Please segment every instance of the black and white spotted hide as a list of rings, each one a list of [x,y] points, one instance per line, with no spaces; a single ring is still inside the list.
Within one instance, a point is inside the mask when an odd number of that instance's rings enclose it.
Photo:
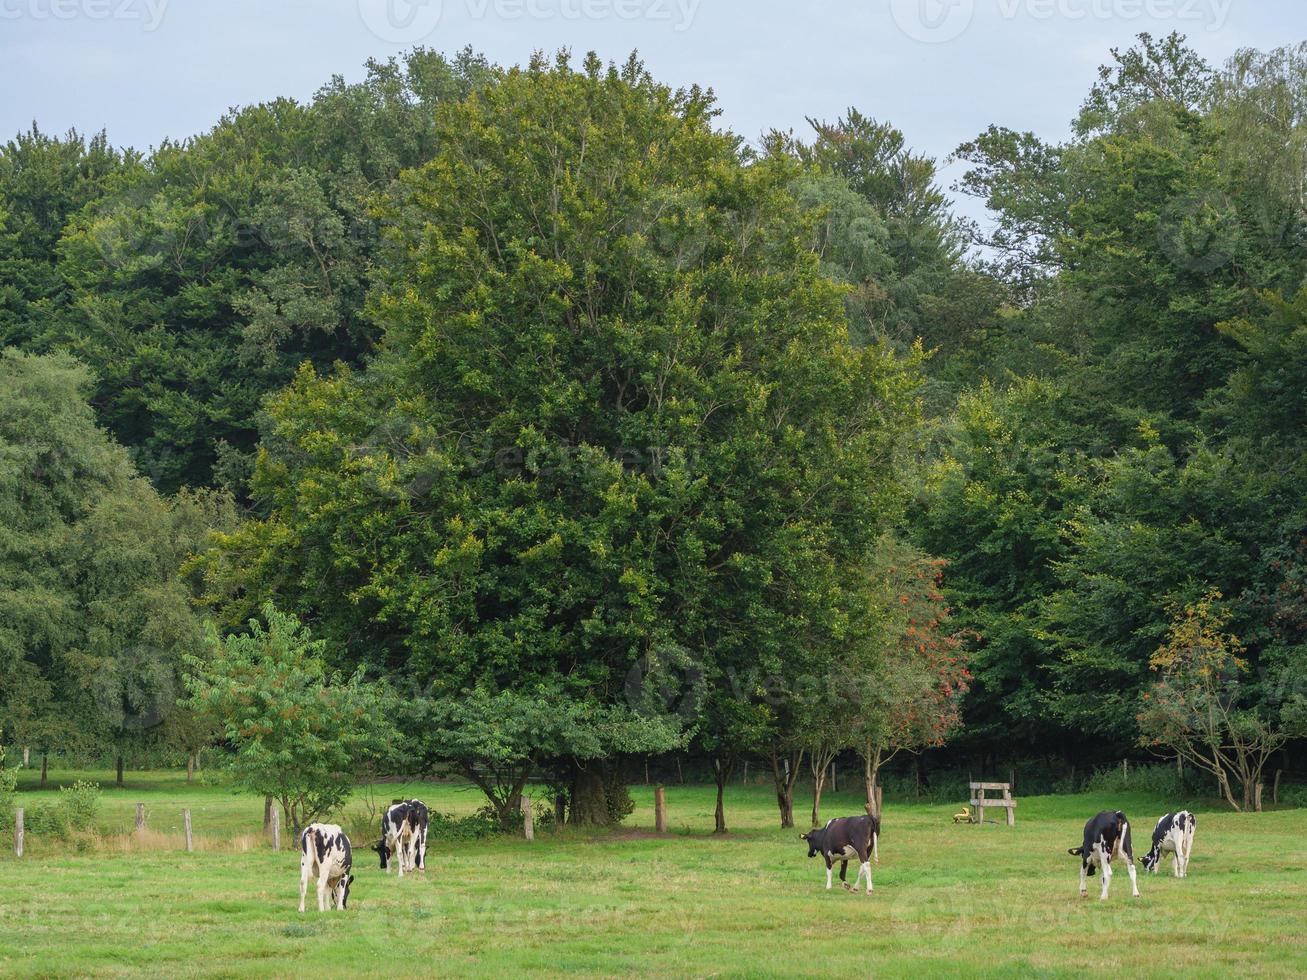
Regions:
[[[301,881],[299,911],[304,913],[306,895],[310,880],[315,878],[319,911],[328,911],[329,904],[336,909],[345,910],[352,880],[352,853],[350,841],[339,825],[312,823],[304,830],[300,837],[301,859]]]
[[[1080,876],[1080,894],[1082,898],[1088,896],[1087,877],[1097,870],[1102,878],[1100,900],[1107,900],[1115,858],[1124,861],[1130,878],[1133,897],[1139,897],[1131,840],[1130,823],[1122,811],[1104,811],[1089,820],[1085,826],[1082,846],[1069,849],[1068,853],[1082,857]]]
[[[425,870],[425,858],[429,820],[429,811],[425,804],[418,800],[409,800],[391,805],[381,819],[381,840],[373,848],[379,855],[381,869],[388,872],[392,857],[397,859],[398,874],[402,877],[406,871]]]
[[[1163,857],[1167,854],[1172,855],[1172,866],[1175,877],[1186,878],[1196,827],[1196,817],[1191,812],[1185,810],[1166,814],[1160,818],[1153,832],[1151,849],[1141,862],[1150,873],[1156,873]]]
[[[833,863],[840,862],[840,879],[846,889],[856,891],[864,874],[867,880],[866,893],[870,894],[873,890],[871,860],[874,855],[878,863],[878,840],[880,833],[880,823],[877,817],[865,816],[833,818],[822,828],[800,835],[808,846],[808,857],[822,856],[826,867],[826,889],[832,888]],[[858,874],[852,886],[848,884],[846,875],[848,862],[856,859],[859,863]]]

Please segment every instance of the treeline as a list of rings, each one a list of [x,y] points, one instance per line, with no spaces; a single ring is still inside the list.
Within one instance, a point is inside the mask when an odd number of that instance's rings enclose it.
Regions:
[[[1144,37],[1105,68],[1062,145],[994,126],[957,151],[970,166],[957,190],[984,198],[995,219],[985,230],[956,219],[931,161],[908,150],[901,132],[858,111],[750,146],[718,126],[710,93],[661,87],[638,65],[539,59],[513,70],[422,50],[327,85],[306,105],[283,100],[233,112],[206,134],[141,155],[98,138],[22,133],[0,153],[0,501],[11,542],[0,553],[0,692],[7,740],[44,749],[168,740],[190,755],[214,739],[236,753],[249,788],[279,797],[292,821],[332,804],[354,769],[401,766],[466,774],[508,821],[528,780],[549,781],[577,823],[620,818],[629,760],[687,750],[710,763],[721,788],[745,757],[770,765],[784,823],[805,766],[817,790],[834,755],[857,753],[871,800],[880,766],[900,752],[932,751],[932,765],[1039,755],[1087,766],[1152,751],[1208,769],[1235,805],[1252,805],[1262,766],[1303,730],[1306,516],[1302,449],[1307,369],[1302,178],[1307,162],[1307,54],[1245,52],[1215,71],[1174,38]],[[327,748],[286,764],[297,743]]]

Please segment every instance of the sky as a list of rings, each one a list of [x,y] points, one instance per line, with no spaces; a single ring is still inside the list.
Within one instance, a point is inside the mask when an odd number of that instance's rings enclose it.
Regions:
[[[368,59],[393,57],[418,44],[450,53],[469,45],[500,64],[521,63],[535,50],[596,51],[606,59],[623,60],[635,48],[657,78],[672,85],[696,83],[716,91],[723,124],[753,142],[769,128],[806,130],[805,117],[833,119],[850,106],[900,127],[913,149],[943,160],[960,144],[994,123],[1060,140],[1112,47],[1128,46],[1140,31],[1185,33],[1198,51],[1217,65],[1241,47],[1271,48],[1307,40],[1307,4],[1300,0],[761,0],[60,0],[0,0],[0,143],[35,122],[47,132],[107,130],[111,142],[140,149],[203,132],[227,109],[284,95],[304,100],[333,75],[358,80]]]

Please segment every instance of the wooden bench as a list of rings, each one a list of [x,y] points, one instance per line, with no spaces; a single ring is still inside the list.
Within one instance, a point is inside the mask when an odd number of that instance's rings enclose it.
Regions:
[[[986,807],[1000,807],[1006,809],[1006,822],[1008,826],[1014,826],[1016,801],[1012,799],[1011,783],[983,782],[971,782],[969,785],[971,793],[970,805],[977,807],[976,822],[980,824],[984,823]],[[986,796],[987,792],[1002,792],[1002,798],[991,798]]]

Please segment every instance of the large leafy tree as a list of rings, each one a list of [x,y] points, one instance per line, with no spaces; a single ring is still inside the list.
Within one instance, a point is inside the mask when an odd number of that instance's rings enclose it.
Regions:
[[[174,708],[181,657],[198,649],[199,625],[177,571],[190,550],[200,546],[205,530],[181,515],[188,506],[163,500],[134,472],[128,454],[97,427],[86,398],[91,382],[87,371],[65,355],[41,357],[11,351],[0,352],[0,520],[6,531],[0,562],[0,702],[14,738],[43,750],[55,747],[118,748],[120,781],[123,749],[157,733]]]
[[[289,391],[270,405],[271,426],[255,485],[269,517],[228,538],[209,566],[216,597],[233,596],[232,611],[273,593],[307,610],[343,661],[411,677],[447,725],[466,727],[453,703],[525,711],[495,697],[508,689],[566,716],[584,704],[609,721],[643,716],[638,736],[605,747],[610,756],[678,746],[744,663],[780,668],[799,637],[829,633],[849,595],[838,572],[861,559],[897,505],[892,451],[911,414],[912,377],[883,346],[849,346],[841,289],[822,275],[811,245],[817,230],[789,192],[798,173],[791,160],[749,161],[735,137],[713,130],[713,100],[704,92],[658,86],[634,60],[619,69],[590,58],[579,71],[562,56],[553,65],[540,59],[438,113],[435,158],[404,179],[404,192],[386,217],[392,228],[387,280],[374,305],[385,349],[364,374],[303,371]],[[552,758],[578,771],[591,735],[579,725],[560,742],[508,760],[523,768]],[[652,697],[671,673],[697,679],[703,701]],[[727,724],[711,734],[723,751],[733,750]],[[582,799],[574,780],[573,812],[594,812]],[[451,748],[448,763],[470,764]]]
[[[74,134],[60,142],[33,130],[0,151],[0,341],[33,350],[68,349],[94,368],[97,417],[135,456],[139,468],[163,491],[224,483],[243,491],[257,435],[261,399],[287,384],[304,360],[326,369],[336,362],[359,363],[372,349],[376,334],[362,312],[380,242],[371,208],[405,168],[420,165],[433,152],[432,110],[443,100],[460,97],[487,78],[489,67],[469,52],[450,59],[418,49],[402,61],[370,62],[365,80],[351,86],[336,78],[305,105],[284,98],[231,112],[206,133],[182,143],[166,141],[146,157],[111,150],[102,135],[89,143]]]

